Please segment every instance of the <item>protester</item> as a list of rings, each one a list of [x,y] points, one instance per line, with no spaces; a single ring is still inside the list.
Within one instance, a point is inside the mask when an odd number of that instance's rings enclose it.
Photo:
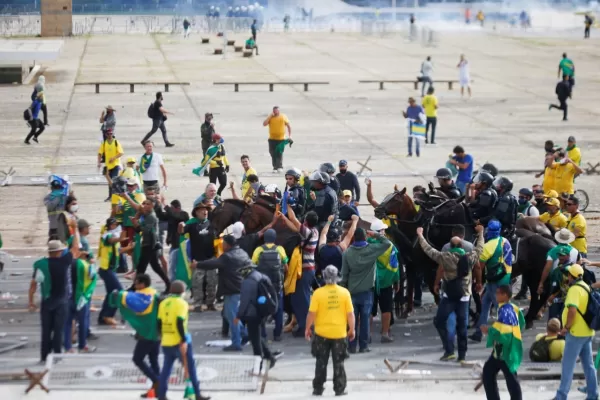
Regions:
[[[331,265],[341,270],[342,266],[342,256],[350,244],[352,240],[360,218],[356,215],[352,215],[351,220],[352,222],[343,240],[342,239],[342,233],[336,228],[331,228],[331,225],[334,220],[334,216],[330,216],[327,221],[327,222],[321,231],[318,246],[318,250],[320,265]]]
[[[69,195],[68,185],[66,188],[63,180],[55,176],[50,183],[50,192],[44,198],[44,205],[46,206],[49,225],[49,229],[48,234],[49,238],[57,238],[58,228],[58,217],[64,212],[66,205],[66,201]]]
[[[209,163],[209,182],[215,184],[219,181],[219,187],[217,191],[217,195],[221,195],[222,191],[226,188],[227,180],[227,174],[230,168],[224,145],[222,143],[222,137],[215,132],[212,137],[212,146],[216,146],[217,148],[215,153],[210,155],[207,153],[201,163],[204,164]]]
[[[239,221],[232,225],[232,235],[236,240],[236,244],[243,250],[247,253],[249,257],[252,257],[256,248],[257,248],[261,239],[263,238],[266,231],[272,228],[273,224],[277,221],[277,215],[274,215],[273,221],[267,225],[260,231],[255,233],[247,234],[245,231],[245,227],[243,223]]]
[[[370,335],[369,329],[370,315],[373,305],[373,292],[376,280],[376,260],[389,249],[391,242],[379,233],[369,232],[369,236],[377,239],[379,243],[367,243],[367,234],[363,228],[356,228],[352,245],[343,253],[341,285],[347,288],[351,294],[355,317],[355,327],[359,332],[358,337],[349,342],[349,353],[356,353],[358,344],[360,354],[371,351],[368,346]]]
[[[441,298],[434,324],[441,338],[444,349],[444,353],[440,360],[445,361],[456,359],[454,351],[454,339],[449,340],[448,323],[449,317],[452,313],[456,314],[458,354],[458,362],[466,361],[468,316],[469,304],[473,282],[479,287],[482,283],[480,270],[476,267],[484,248],[483,226],[478,224],[475,229],[478,235],[475,250],[467,253],[462,246],[463,239],[457,236],[452,237],[449,250],[440,252],[433,248],[423,236],[423,227],[416,228],[419,242],[426,255],[440,265],[435,280],[437,286],[439,281],[443,281]]]
[[[40,315],[41,319],[41,362],[45,363],[48,355],[52,352],[59,355],[62,351],[63,339],[68,300],[72,289],[71,276],[71,265],[75,259],[79,259],[79,240],[77,234],[68,250],[62,242],[52,239],[48,243],[48,256],[37,260],[33,266],[33,273],[28,296],[30,313],[36,310],[34,297],[39,283],[41,287]],[[73,219],[71,227],[77,229],[76,223]]]
[[[245,49],[250,50],[253,52],[256,50],[256,55],[259,55],[258,51],[258,47],[254,38],[252,36],[245,41]]]
[[[563,149],[557,152],[557,159],[551,166],[554,171],[555,184],[554,188],[558,193],[560,195],[567,194],[571,195],[575,193],[574,183],[575,177],[585,172],[572,160],[568,158],[566,153]]]
[[[180,281],[174,281],[171,286],[170,291],[170,296],[165,299],[160,303],[158,313],[158,325],[161,337],[161,346],[164,357],[164,361],[159,378],[158,395],[158,399],[162,400],[166,398],[169,380],[175,360],[179,359],[184,366],[184,373],[186,380],[191,382],[195,396],[195,400],[210,400],[210,397],[202,396],[200,390],[200,385],[197,374],[192,343],[192,337],[188,330],[188,321],[189,317],[188,304],[182,297],[185,291],[185,284]]]
[[[561,329],[561,321],[557,318],[553,318],[548,321],[545,334],[540,334],[536,335],[536,340],[532,345],[530,352],[530,358],[535,362],[554,362],[561,361],[562,359],[565,347],[565,339],[559,336]]]
[[[537,290],[540,295],[543,293],[546,281],[552,270],[557,269],[559,262],[559,253],[565,248],[568,255],[568,262],[573,263],[577,262],[579,255],[578,251],[570,245],[575,239],[575,235],[566,228],[562,228],[556,232],[554,237],[558,245],[557,245],[548,251],[545,266],[541,276],[540,282]]]
[[[546,207],[547,211],[539,216],[539,220],[550,225],[556,230],[566,228],[568,220],[566,216],[560,212],[560,203],[558,199],[554,198],[548,198],[545,202]]]
[[[44,125],[39,118],[39,113],[42,108],[43,104],[42,102],[43,92],[40,92],[33,100],[32,104],[30,106],[31,114],[31,118],[28,122],[31,128],[29,133],[26,137],[24,143],[29,145],[32,138],[38,144],[38,137],[42,134],[45,129]]]
[[[484,246],[480,258],[480,267],[485,273],[486,284],[484,293],[482,297],[482,309],[479,320],[475,327],[475,332],[468,338],[476,342],[481,342],[482,336],[481,326],[486,325],[492,305],[497,308],[496,293],[496,289],[501,286],[510,284],[510,279],[512,270],[513,258],[512,249],[510,243],[507,239],[500,236],[502,226],[499,221],[493,219],[488,223],[486,237],[487,241]]]
[[[425,93],[425,88],[426,82],[429,86],[427,87],[431,88],[433,84],[432,77],[433,69],[433,65],[431,61],[431,56],[428,56],[424,62],[421,65],[420,71],[421,75],[420,79],[422,83],[421,92],[421,97],[424,97]]]
[[[134,329],[136,342],[133,352],[133,362],[138,368],[150,381],[152,385],[148,391],[139,397],[144,398],[155,398],[158,391],[160,370],[158,360],[160,349],[160,341],[157,322],[160,299],[155,289],[151,287],[151,279],[149,275],[141,273],[136,276],[134,282],[134,291],[115,291],[110,294],[110,302],[113,307],[117,307],[124,320]],[[149,363],[145,361],[147,356]]]
[[[576,140],[574,136],[569,136],[567,146],[565,150],[567,151],[567,155],[568,159],[572,160],[576,165],[580,166],[582,157],[580,148],[577,145]]]
[[[116,123],[116,116],[115,114],[116,110],[112,106],[108,105],[102,112],[99,121],[102,125],[101,126],[101,130],[103,137],[103,141],[107,140],[107,131],[112,130],[114,138]]]
[[[549,293],[550,297],[547,302],[550,306],[548,312],[548,318],[549,320],[556,317],[560,317],[565,307],[565,301],[569,287],[568,274],[568,268],[573,264],[570,260],[570,251],[569,246],[557,246],[557,260],[558,264],[557,267],[552,269],[550,276],[550,286]]]
[[[568,277],[569,287],[565,301],[566,307],[562,314],[562,322],[563,326],[560,335],[565,337],[565,345],[562,363],[560,385],[555,396],[555,400],[566,400],[570,390],[576,364],[578,358],[583,369],[586,381],[587,399],[594,399],[598,398],[597,372],[594,364],[592,352],[592,343],[595,333],[589,326],[583,317],[583,312],[587,310],[590,299],[590,288],[583,280],[584,270],[579,264],[571,264],[568,269]]]
[[[124,233],[115,218],[111,217],[106,220],[106,224],[101,233],[101,237],[98,252],[98,257],[100,261],[98,272],[99,276],[103,280],[107,294],[103,302],[102,308],[98,316],[98,324],[116,326],[117,322],[114,317],[116,313],[116,308],[110,306],[109,299],[109,295],[114,291],[123,290],[115,271],[119,265],[119,255],[121,252],[121,242],[125,241]]]
[[[288,136],[291,140],[291,125],[286,115],[281,113],[278,106],[274,106],[272,112],[263,123],[263,126],[269,126],[269,137],[268,141],[269,147],[269,153],[271,156],[273,172],[283,172],[283,153],[278,153],[277,148],[285,139],[286,127]]]
[[[425,143],[430,143],[428,134],[431,126],[431,144],[435,144],[435,135],[437,123],[437,118],[438,100],[434,93],[434,88],[430,86],[425,97],[423,97],[422,101],[422,105],[424,109],[426,118],[426,122]]]
[[[170,246],[169,257],[170,277],[174,276],[175,266],[177,263],[177,255],[176,250],[178,250],[180,246],[180,242],[179,223],[186,223],[190,218],[188,213],[182,209],[181,201],[177,200],[173,200],[169,205],[165,206],[164,210],[168,220],[167,223],[167,231],[166,244]]]
[[[340,185],[340,190],[342,191],[349,190],[352,195],[352,200],[356,206],[360,202],[361,192],[360,185],[357,176],[353,173],[348,170],[348,162],[345,160],[339,160],[339,173],[337,173],[336,177]]]
[[[413,143],[412,128],[414,123],[420,123],[424,122],[421,116],[424,112],[423,108],[416,104],[415,98],[411,97],[408,100],[409,105],[403,113],[404,118],[406,118],[408,122],[407,126],[408,132],[408,152],[407,157],[412,157],[412,141]],[[415,139],[416,143],[416,154],[418,158],[420,155],[420,143],[418,139]]]
[[[112,129],[107,129],[106,134],[106,138],[102,143],[98,151],[98,156],[97,165],[99,170],[103,162],[105,164],[103,174],[109,183],[109,195],[105,201],[110,201],[113,191],[112,185],[110,184],[112,180],[119,176],[119,173],[121,169],[121,163],[120,159],[124,152],[122,147],[118,140],[113,138],[113,133]]]
[[[497,379],[498,372],[502,370],[511,399],[522,399],[522,391],[517,376],[517,372],[522,360],[522,333],[525,321],[520,309],[509,301],[512,295],[510,286],[502,285],[495,289],[496,304],[498,304],[498,313],[497,320],[488,328],[486,324],[481,327],[482,331],[488,335],[486,347],[492,347],[492,353],[484,365],[482,375],[483,384],[488,400],[500,400]]]
[[[563,80],[568,81],[570,90],[575,85],[574,74],[575,69],[574,64],[572,60],[568,58],[566,53],[562,53],[562,58],[560,62],[558,67],[557,78],[561,79],[560,78],[562,73]]]
[[[464,95],[464,90],[466,86],[468,93],[470,99],[472,94],[471,90],[470,81],[469,63],[463,53],[462,55],[461,53],[459,62],[457,66],[459,69],[459,81],[461,88],[461,97],[465,96]],[[481,16],[480,22],[483,27],[483,14],[480,10],[477,15],[478,20]]]
[[[205,187],[205,191],[195,200],[194,204],[198,204],[201,203],[209,207],[209,211],[220,205],[224,201],[217,193],[217,188],[214,183],[210,183]]]
[[[198,262],[194,261],[192,264],[192,268],[203,270],[218,270],[218,283],[216,296],[219,297],[223,296],[223,316],[227,321],[231,331],[231,338],[232,344],[222,349],[225,351],[242,351],[242,343],[247,341],[247,332],[242,324],[234,322],[239,309],[242,280],[241,270],[252,266],[252,262],[244,250],[237,245],[234,237],[230,235],[226,235],[223,239],[223,253],[220,257]]]
[[[157,193],[160,193],[161,187],[159,183],[159,168],[161,172],[163,180],[162,185],[163,189],[167,189],[167,175],[163,160],[162,155],[153,151],[154,147],[154,143],[151,141],[145,141],[144,143],[145,153],[140,158],[138,165],[138,169],[142,176],[143,186],[144,191],[152,189]]]
[[[354,216],[359,216],[359,212],[357,207],[352,201],[352,192],[348,190],[342,191],[342,197],[340,198],[339,213],[339,218],[343,221],[348,221]]]
[[[242,176],[241,183],[241,192],[242,196],[245,201],[249,198],[252,198],[253,194],[252,194],[250,182],[248,180],[249,175],[258,175],[255,169],[252,167],[249,156],[244,154],[240,159],[244,172]]]
[[[530,189],[526,188],[519,189],[518,204],[518,215],[521,217],[539,217],[540,213],[536,206],[532,204],[532,200],[534,193]]]
[[[151,131],[142,139],[141,143],[144,147],[147,141],[149,141],[152,135],[160,128],[163,138],[166,147],[173,147],[175,144],[170,143],[167,135],[167,131],[165,126],[165,122],[167,119],[167,114],[173,115],[173,113],[168,111],[164,108],[162,103],[164,99],[163,98],[162,92],[157,92],[155,101],[148,110],[148,117],[152,119],[153,123]]]
[[[567,99],[572,98],[572,86],[569,81],[569,75],[563,75],[563,80],[559,82],[556,86],[555,93],[557,96],[560,105],[550,104],[549,106],[549,110],[555,108],[563,111],[563,121],[567,121],[568,110]]]
[[[323,279],[326,285],[316,290],[312,297],[306,323],[305,336],[308,341],[313,336],[312,329],[313,323],[315,333],[311,345],[311,354],[316,358],[315,375],[313,382],[313,395],[320,396],[324,393],[324,385],[327,379],[327,366],[330,354],[333,362],[333,387],[336,396],[346,395],[346,375],[344,365],[344,361],[347,357],[348,340],[352,341],[355,337],[355,316],[350,294],[346,288],[337,285],[338,279],[338,269],[329,264],[323,271]]]
[[[572,243],[572,245],[579,253],[583,258],[587,258],[587,238],[586,240],[587,224],[586,219],[578,209],[579,203],[579,199],[574,196],[570,196],[566,203],[566,210],[569,214],[567,222],[567,229],[574,234],[575,239]]]
[[[77,221],[77,214],[79,207],[77,199],[74,195],[70,194],[67,198],[65,204],[65,209],[62,213],[58,215],[57,225],[56,236],[60,241],[68,245],[73,235],[77,235],[77,229],[72,228],[72,220]]]
[[[208,149],[211,145],[212,141],[212,137],[215,132],[215,129],[213,119],[213,114],[208,112],[205,115],[205,120],[202,124],[200,128],[201,132],[201,142],[203,154],[203,157],[205,157]],[[204,171],[204,176],[209,176],[209,172],[207,168]]]
[[[467,154],[462,146],[455,146],[453,150],[454,156],[449,161],[449,163],[455,166],[458,170],[458,175],[456,179],[456,184],[459,189],[463,195],[467,194],[466,190],[472,179],[474,159],[470,154]]]
[[[34,88],[34,92],[32,96],[32,99],[39,96],[41,100],[41,110],[43,114],[43,126],[49,126],[47,113],[46,96],[46,89],[45,85],[46,79],[44,75],[40,75],[36,84]]]

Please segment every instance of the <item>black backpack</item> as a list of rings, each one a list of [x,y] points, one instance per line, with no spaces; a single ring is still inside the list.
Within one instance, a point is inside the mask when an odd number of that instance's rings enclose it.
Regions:
[[[457,268],[457,275],[455,279],[449,280],[444,280],[443,285],[444,292],[450,301],[457,301],[465,295],[462,286],[463,279],[468,275],[469,271],[469,260],[467,255],[463,255],[459,257]]]
[[[270,248],[265,245],[262,245],[263,251],[260,255],[258,264],[257,265],[257,271],[269,277],[272,285],[277,289],[282,289],[283,275],[282,261],[276,245]]]
[[[545,336],[540,339],[534,342],[531,347],[529,353],[530,360],[534,362],[551,362],[550,353],[550,346],[552,342],[559,339],[554,339],[546,340]]]
[[[148,109],[147,114],[148,118],[153,119],[154,119],[156,114],[155,105],[154,103],[151,103]]]
[[[278,295],[269,278],[265,275],[257,271],[258,277],[253,278],[257,281],[257,297],[255,301],[258,317],[262,319],[273,315],[277,311],[278,305]]]
[[[30,107],[26,109],[25,109],[23,113],[23,116],[24,120],[29,122],[33,120],[32,111]]]

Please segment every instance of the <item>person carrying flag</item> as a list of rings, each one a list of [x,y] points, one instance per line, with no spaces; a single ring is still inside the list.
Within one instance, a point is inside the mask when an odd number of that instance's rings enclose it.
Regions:
[[[408,100],[409,105],[405,111],[403,111],[403,116],[407,119],[408,123],[408,152],[407,157],[412,157],[412,147],[413,137],[416,137],[416,153],[417,157],[420,157],[420,143],[418,138],[420,134],[425,139],[425,126],[422,125],[423,121],[422,114],[425,114],[422,106],[418,105],[413,97],[410,97]],[[416,130],[417,131],[413,132],[413,125]]]
[[[226,156],[226,152],[223,144],[224,142],[223,138],[217,133],[212,134],[212,141],[211,146],[207,149],[203,159],[200,164],[201,165],[192,171],[195,175],[202,176],[207,168],[210,170],[209,175],[210,182],[214,184],[218,181],[219,182],[218,195],[220,195],[225,188],[227,183],[227,174],[229,171],[229,162]]]
[[[482,378],[487,400],[500,400],[497,381],[497,375],[499,371],[503,372],[511,399],[517,400],[522,398],[522,391],[516,374],[522,360],[522,338],[521,333],[524,328],[524,317],[518,306],[509,303],[512,296],[510,285],[498,286],[495,293],[498,306],[498,314],[497,319],[490,327],[482,326],[481,330],[488,335],[486,347],[492,347],[493,351],[483,368]]]
[[[158,390],[159,370],[158,358],[160,351],[160,342],[157,327],[157,317],[159,305],[159,296],[156,290],[151,287],[151,277],[146,274],[138,274],[134,281],[134,291],[119,290],[111,292],[109,300],[111,306],[118,308],[122,317],[136,331],[135,338],[137,342],[133,352],[133,362],[152,383],[152,387],[140,398],[155,398]],[[148,356],[149,365],[145,360]]]

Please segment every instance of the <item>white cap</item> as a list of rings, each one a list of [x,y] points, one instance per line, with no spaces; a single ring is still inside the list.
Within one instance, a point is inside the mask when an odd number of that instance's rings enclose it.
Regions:
[[[275,184],[267,184],[265,187],[265,193],[274,193],[278,190],[278,186]]]
[[[242,222],[238,221],[239,222],[234,223],[232,227],[232,236],[236,239],[238,239],[242,237],[243,236],[243,232],[245,228],[244,224]]]
[[[382,220],[378,219],[375,218],[372,222],[370,228],[371,231],[380,232],[378,231],[384,230],[388,228]]]

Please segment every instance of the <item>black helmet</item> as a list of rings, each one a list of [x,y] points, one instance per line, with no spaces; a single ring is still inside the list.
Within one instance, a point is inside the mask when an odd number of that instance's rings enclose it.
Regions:
[[[507,193],[511,191],[513,188],[513,183],[510,179],[503,176],[499,176],[493,181],[493,185],[496,190],[499,194]]]
[[[332,163],[324,163],[320,165],[319,170],[328,174],[332,174],[335,173],[335,168]]]
[[[491,187],[494,181],[494,177],[488,172],[484,170],[482,170],[474,177],[473,178],[472,182],[475,183],[481,183],[485,184],[487,188]]]
[[[519,194],[524,196],[528,196],[528,197],[532,198],[534,194],[533,193],[529,188],[523,188],[519,190]]]
[[[435,178],[440,179],[452,179],[452,172],[447,168],[439,168],[436,173]]]
[[[289,169],[285,174],[285,176],[291,176],[295,178],[297,180],[299,180],[301,176],[301,174],[297,171],[293,169]]]
[[[330,178],[328,174],[324,172],[320,171],[316,171],[311,174],[311,175],[309,179],[311,181],[319,182],[327,186],[330,182]]]
[[[482,167],[482,171],[485,171],[489,173],[495,178],[499,173],[498,169],[493,164],[489,163],[485,163]]]

